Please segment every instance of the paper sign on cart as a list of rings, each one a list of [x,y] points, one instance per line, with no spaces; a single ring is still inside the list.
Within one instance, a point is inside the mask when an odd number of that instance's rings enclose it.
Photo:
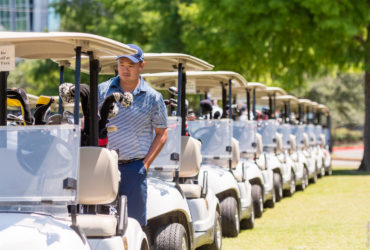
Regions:
[[[0,71],[11,71],[15,69],[15,46],[13,45],[3,45],[5,46],[0,46]]]

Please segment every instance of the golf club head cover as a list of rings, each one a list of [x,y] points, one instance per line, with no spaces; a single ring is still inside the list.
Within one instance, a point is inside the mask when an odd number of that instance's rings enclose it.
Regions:
[[[55,102],[54,98],[45,96],[40,96],[38,100],[36,105],[36,109],[34,113],[35,125],[42,125],[47,123],[46,121],[46,117],[47,113],[50,109],[51,104]]]
[[[88,107],[90,90],[88,85],[84,84],[80,84],[80,100],[84,117],[84,127],[82,131],[81,132],[81,146],[86,146],[88,142],[88,138],[89,124],[90,116]],[[59,86],[59,92],[61,99],[62,97],[63,102],[70,103],[74,102],[75,92],[75,85],[71,83],[64,83]]]
[[[113,118],[117,115],[119,110],[116,104],[117,102],[120,103],[122,107],[127,108],[132,105],[133,98],[132,94],[129,92],[125,92],[124,94],[117,92],[115,92],[109,96],[104,100],[102,105],[99,111],[100,115],[99,126],[99,141],[98,145],[102,147],[106,147],[108,143],[108,134],[107,125],[109,122],[108,118],[109,119]]]
[[[31,113],[29,104],[29,100],[26,93],[24,89],[20,88],[10,88],[12,89],[7,89],[7,101],[10,106],[17,106],[21,108],[23,118],[24,122],[24,125],[32,125],[33,123],[33,119]]]

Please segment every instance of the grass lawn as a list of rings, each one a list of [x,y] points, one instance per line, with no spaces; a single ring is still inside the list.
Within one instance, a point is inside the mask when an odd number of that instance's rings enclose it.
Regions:
[[[285,198],[275,205],[274,209],[266,209],[262,217],[256,220],[254,229],[242,231],[237,238],[223,238],[223,249],[237,250],[240,249],[369,249],[366,244],[368,239],[370,242],[370,173],[365,174],[352,169],[343,167],[339,168],[334,167],[333,176],[326,176],[318,181],[316,184],[312,184],[304,191],[299,191],[290,198]]]

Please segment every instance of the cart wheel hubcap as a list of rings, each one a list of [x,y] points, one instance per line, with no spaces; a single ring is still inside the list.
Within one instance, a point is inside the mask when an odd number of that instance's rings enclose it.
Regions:
[[[185,235],[183,235],[182,240],[182,250],[187,250],[187,244]]]
[[[221,227],[219,219],[217,219],[216,232],[216,239],[215,239],[217,242],[218,249],[221,249],[222,235]]]

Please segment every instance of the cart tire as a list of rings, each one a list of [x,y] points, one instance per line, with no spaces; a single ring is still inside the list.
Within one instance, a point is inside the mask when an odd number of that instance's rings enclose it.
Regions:
[[[231,196],[224,198],[220,203],[221,210],[222,226],[222,232],[224,236],[231,237],[236,237],[239,233],[240,229],[239,212],[238,206],[237,202],[235,198]]]
[[[173,223],[171,224],[162,226],[158,229],[156,234],[155,237],[155,241],[154,245],[155,249],[160,250],[173,250],[184,249],[188,250],[189,249],[188,240],[188,236],[185,229],[181,224],[177,223]]]
[[[254,227],[255,217],[254,208],[255,207],[251,206],[251,213],[250,218],[241,220],[240,224],[240,228],[243,229],[253,229]]]
[[[298,191],[299,190],[303,190],[301,191],[305,190],[308,185],[308,172],[305,166],[303,169],[303,174],[302,178],[301,185],[297,186]]]
[[[276,201],[277,202],[279,202],[283,197],[283,190],[282,186],[281,177],[279,173],[274,173],[273,176],[273,184],[275,193]]]
[[[265,203],[265,207],[272,208],[274,208],[276,201],[275,189],[273,187],[272,190],[272,195],[271,199],[267,200]]]
[[[204,245],[198,248],[200,250],[221,250],[222,246],[222,233],[221,218],[218,212],[216,211],[215,215],[214,234],[214,240],[212,244]]]
[[[317,175],[317,171],[315,170],[314,176],[312,177],[310,181],[312,182],[310,183],[316,183],[318,179]]]
[[[262,216],[264,208],[263,206],[262,189],[260,185],[256,184],[252,185],[252,205],[253,203],[255,217],[258,218]]]
[[[286,196],[291,197],[295,192],[296,188],[296,184],[295,175],[293,171],[291,173],[290,183],[289,184],[289,188],[288,190],[284,190],[284,196]]]

